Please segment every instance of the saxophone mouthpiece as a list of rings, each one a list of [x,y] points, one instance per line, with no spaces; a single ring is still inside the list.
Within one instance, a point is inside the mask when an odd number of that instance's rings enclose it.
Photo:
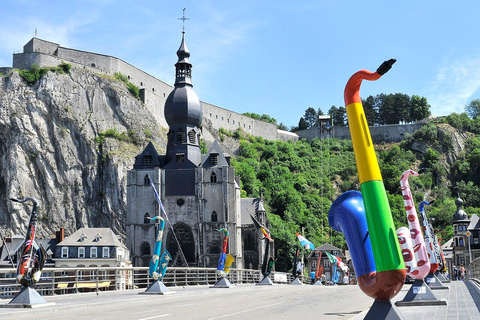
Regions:
[[[378,67],[376,72],[380,75],[383,75],[388,72],[396,61],[397,60],[393,58],[386,61],[385,61]]]

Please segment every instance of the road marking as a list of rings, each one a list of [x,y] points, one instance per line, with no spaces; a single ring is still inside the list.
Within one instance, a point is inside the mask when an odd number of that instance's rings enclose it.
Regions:
[[[160,318],[172,315],[170,314],[162,314],[164,315],[155,316],[146,318],[138,319],[139,320],[148,320],[153,319]]]
[[[251,309],[249,309],[232,313],[222,315],[222,316],[211,318],[208,320],[218,319],[228,317],[239,314],[249,312],[256,310],[270,307],[274,306],[285,303],[283,302],[279,302],[277,303],[271,304]]]
[[[183,307],[195,305],[195,303],[190,303],[192,304],[187,304],[181,305],[178,307]]]

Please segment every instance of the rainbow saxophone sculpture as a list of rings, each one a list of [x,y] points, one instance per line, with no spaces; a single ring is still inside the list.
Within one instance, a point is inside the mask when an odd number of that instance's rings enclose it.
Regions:
[[[363,70],[359,71],[352,76],[347,83],[344,94],[348,120],[362,194],[356,191],[348,191],[335,200],[329,211],[329,222],[333,229],[344,234],[351,254],[359,286],[364,293],[377,300],[388,301],[396,295],[401,289],[405,280],[406,272],[387,197],[361,101],[359,90],[363,80],[377,80],[391,68],[396,59],[386,61],[374,72]]]
[[[26,235],[22,247],[20,259],[17,268],[17,280],[24,286],[32,286],[40,279],[41,273],[45,263],[46,257],[46,253],[44,249],[41,245],[36,251],[34,248],[35,232],[39,205],[38,200],[32,197],[26,197],[28,198],[17,199],[11,198],[10,200],[20,203],[24,203],[30,200],[33,204],[33,208],[31,213]]]
[[[400,181],[401,189],[405,206],[409,228],[402,227],[397,230],[397,234],[406,267],[407,274],[414,279],[423,279],[430,273],[430,264],[424,239],[418,217],[413,200],[413,198],[408,181],[409,175],[418,176],[419,174],[412,170],[406,170],[402,175]]]
[[[226,252],[227,250],[229,232],[226,228],[222,228],[217,231],[223,231],[224,233],[222,251],[220,254],[219,261],[217,267],[217,273],[220,277],[224,277],[228,274],[230,270],[230,266],[231,266],[234,260],[233,256],[229,253],[228,256]]]
[[[165,275],[167,267],[169,262],[172,258],[168,251],[165,249],[161,255],[162,242],[165,224],[164,219],[158,216],[155,217],[150,219],[153,221],[158,219],[159,221],[157,236],[153,254],[149,269],[149,275],[155,280],[161,280]]]

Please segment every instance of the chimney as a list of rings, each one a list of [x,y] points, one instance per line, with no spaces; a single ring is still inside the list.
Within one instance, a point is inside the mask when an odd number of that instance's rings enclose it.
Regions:
[[[56,231],[56,238],[57,244],[64,240],[65,234],[64,232],[64,228],[62,226],[59,231]]]

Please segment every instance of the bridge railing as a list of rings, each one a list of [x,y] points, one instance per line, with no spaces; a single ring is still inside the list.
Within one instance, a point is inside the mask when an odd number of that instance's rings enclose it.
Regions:
[[[35,288],[41,295],[51,295],[98,291],[126,290],[146,288],[154,281],[148,275],[148,267],[126,267],[122,268],[108,267],[89,267],[81,268],[44,268],[40,280],[36,283]],[[173,267],[168,269],[165,276],[162,280],[166,286],[211,285],[216,283],[219,279],[215,268],[181,268]],[[12,297],[21,290],[21,286],[16,279],[16,269],[3,267],[0,271],[0,297],[5,298]],[[232,269],[226,278],[233,284],[252,284],[260,281],[264,278],[259,270],[243,269]],[[270,277],[275,283],[290,283],[293,279],[293,275],[274,271]],[[302,281],[307,282],[307,278],[301,277]]]
[[[472,261],[467,268],[466,272],[466,276],[468,280],[474,280],[480,283],[480,257]]]

